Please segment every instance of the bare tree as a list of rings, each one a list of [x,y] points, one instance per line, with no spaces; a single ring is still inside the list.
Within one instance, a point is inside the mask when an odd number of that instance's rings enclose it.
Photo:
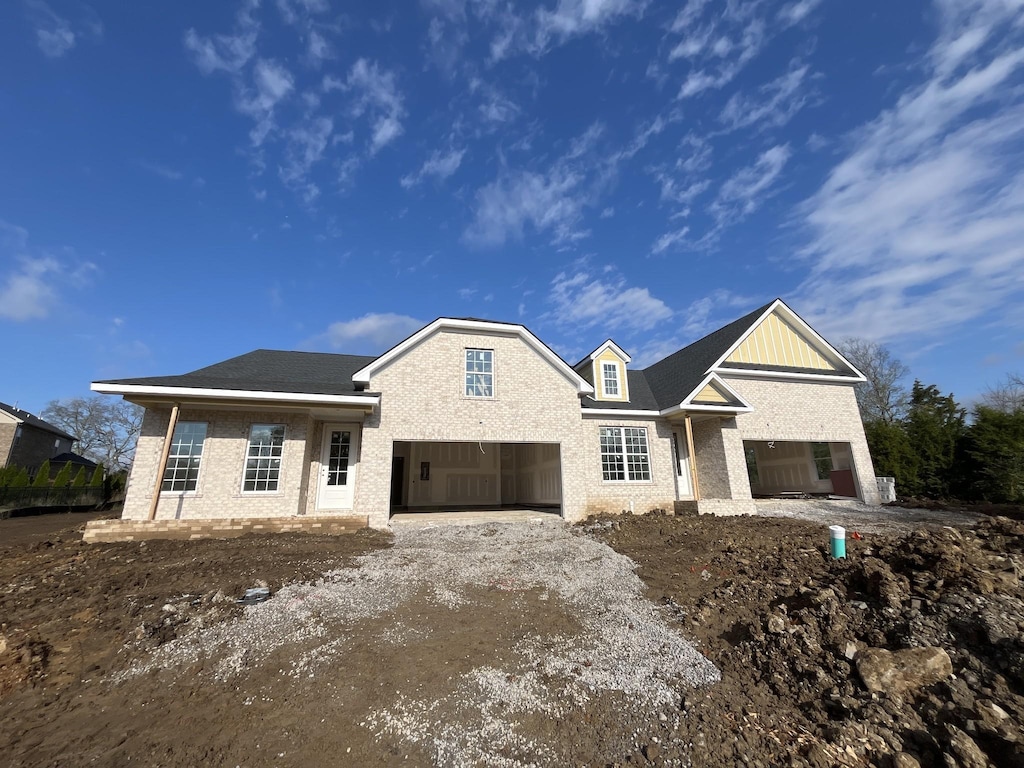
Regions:
[[[1024,409],[1024,378],[1019,374],[1007,374],[1003,382],[986,390],[981,397],[981,404],[1007,414],[1011,414]]]
[[[77,437],[76,452],[102,464],[110,471],[125,470],[130,467],[141,428],[144,411],[142,407],[123,400],[112,401],[100,396],[51,401],[41,413],[43,419]]]
[[[867,422],[882,422],[891,424],[901,420],[905,416],[910,400],[909,392],[902,382],[909,373],[909,368],[891,354],[888,348],[876,342],[850,337],[840,342],[838,350],[865,375],[867,381],[857,386],[856,396],[863,420]]]

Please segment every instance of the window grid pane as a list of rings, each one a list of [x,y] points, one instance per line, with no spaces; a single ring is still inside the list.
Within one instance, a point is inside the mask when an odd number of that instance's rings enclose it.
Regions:
[[[493,350],[466,349],[465,395],[471,397],[493,397]]]
[[[605,396],[619,396],[618,367],[615,363],[602,363],[603,374],[604,392]]]
[[[207,430],[207,424],[200,422],[180,422],[176,425],[172,438],[171,447],[161,485],[161,491],[172,492],[196,491],[203,446]]]
[[[601,427],[600,434],[603,479],[607,481],[650,481],[651,475],[646,428]]]
[[[273,492],[278,490],[285,432],[285,425],[252,425],[249,439],[243,485],[243,492]]]

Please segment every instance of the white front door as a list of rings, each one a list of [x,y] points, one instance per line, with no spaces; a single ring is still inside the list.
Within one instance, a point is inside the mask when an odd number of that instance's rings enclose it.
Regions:
[[[687,445],[685,429],[675,429],[673,433],[673,445],[676,462],[677,497],[681,499],[693,499],[692,479],[690,465],[690,459]]]
[[[359,426],[352,424],[324,424],[317,509],[353,509],[355,473],[358,454]]]

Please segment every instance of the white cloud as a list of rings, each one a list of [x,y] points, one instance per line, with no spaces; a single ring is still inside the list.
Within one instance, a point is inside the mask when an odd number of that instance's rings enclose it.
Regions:
[[[80,40],[85,39],[96,41],[103,37],[103,26],[94,10],[89,6],[81,3],[76,10],[78,18],[73,21],[58,14],[43,0],[27,0],[25,4],[28,19],[35,32],[37,45],[46,57],[60,58],[73,49]]]
[[[925,80],[904,92],[894,106],[854,132],[849,151],[833,169],[820,189],[799,208],[811,240],[802,253],[810,265],[810,275],[800,289],[800,305],[826,331],[836,329],[883,341],[905,335],[938,335],[948,328],[988,315],[993,323],[1010,322],[1010,313],[1024,298],[1024,97],[1018,86],[1024,66],[1024,30],[1021,9],[999,0],[939,3],[941,30],[927,54]]]
[[[408,189],[418,184],[428,177],[434,177],[439,181],[443,181],[452,176],[460,166],[466,149],[453,149],[447,152],[436,151],[426,160],[418,171],[404,177],[399,181],[402,187]]]
[[[689,231],[689,227],[685,226],[681,228],[664,234],[659,237],[652,246],[651,253],[657,255],[685,241],[685,239]]]
[[[482,21],[499,28],[490,45],[491,60],[498,61],[520,51],[535,56],[541,56],[554,47],[578,36],[598,33],[627,17],[640,17],[648,4],[647,0],[559,0],[553,8],[540,7],[531,14],[517,15],[510,6],[504,6],[494,3],[477,3],[471,7]]]
[[[758,124],[769,127],[782,127],[809,101],[810,95],[804,88],[804,82],[809,70],[807,65],[790,68],[789,72],[764,85],[759,89],[760,97],[746,97],[739,93],[733,94],[719,115],[719,120],[732,130],[738,129]]]
[[[229,35],[200,36],[193,27],[186,31],[184,38],[184,45],[191,55],[193,61],[203,74],[208,75],[216,71],[223,71],[237,75],[256,53],[256,43],[259,32],[259,24],[255,17],[255,13],[259,6],[259,0],[247,0],[237,13],[234,31]]]
[[[673,316],[672,310],[661,300],[651,295],[648,289],[628,286],[622,278],[615,276],[614,272],[606,272],[601,276],[595,276],[585,271],[578,271],[571,273],[559,273],[553,280],[548,299],[554,307],[548,316],[567,330],[576,331],[598,326],[605,332],[621,331],[626,332],[650,330]]]
[[[259,147],[277,127],[274,115],[275,107],[294,89],[294,78],[285,67],[272,60],[260,59],[255,62],[252,73],[253,87],[239,85],[235,101],[236,108],[242,113],[252,118],[256,124],[250,132],[250,139],[253,147]]]
[[[426,325],[423,321],[409,316],[391,313],[369,313],[356,319],[336,322],[330,325],[325,333],[314,341],[325,343],[334,349],[358,349],[382,352]]]
[[[753,165],[741,168],[722,184],[716,199],[710,209],[720,224],[730,223],[755,211],[769,194],[791,155],[791,151],[788,145],[777,145],[765,151],[760,155]]]
[[[171,181],[176,181],[181,180],[184,176],[183,172],[160,163],[143,160],[139,161],[140,167],[154,174]]]
[[[370,115],[372,124],[369,152],[372,156],[403,133],[401,120],[404,115],[403,97],[397,86],[395,73],[381,68],[376,63],[360,57],[352,66],[344,85],[332,77],[325,78],[324,85],[326,90],[338,88],[356,93],[351,109],[355,116]]]
[[[320,162],[330,143],[333,127],[333,119],[326,117],[318,117],[309,120],[291,129],[288,133],[284,164],[279,171],[282,181],[291,188],[300,190],[307,203],[319,196],[319,188],[309,180],[308,176],[313,166]]]
[[[797,0],[794,2],[789,3],[779,10],[778,18],[787,26],[791,26],[799,23],[809,16],[817,7],[821,5],[822,0]]]
[[[93,263],[76,261],[69,257],[59,258],[43,250],[31,246],[27,230],[0,220],[0,256],[9,256],[5,261],[16,265],[5,275],[0,275],[0,318],[20,322],[47,317],[60,300],[59,291],[64,288],[80,289],[88,285],[97,268]]]

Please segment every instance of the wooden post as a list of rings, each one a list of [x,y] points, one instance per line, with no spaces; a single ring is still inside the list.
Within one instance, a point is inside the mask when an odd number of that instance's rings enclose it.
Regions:
[[[156,475],[156,480],[148,518],[150,520],[154,520],[156,516],[160,495],[163,477],[165,473],[178,417],[179,407],[176,403],[172,408],[164,444],[160,461]]]
[[[698,477],[691,421],[690,414],[685,414],[685,428],[688,452],[690,457],[690,468],[694,499],[701,500]]]

